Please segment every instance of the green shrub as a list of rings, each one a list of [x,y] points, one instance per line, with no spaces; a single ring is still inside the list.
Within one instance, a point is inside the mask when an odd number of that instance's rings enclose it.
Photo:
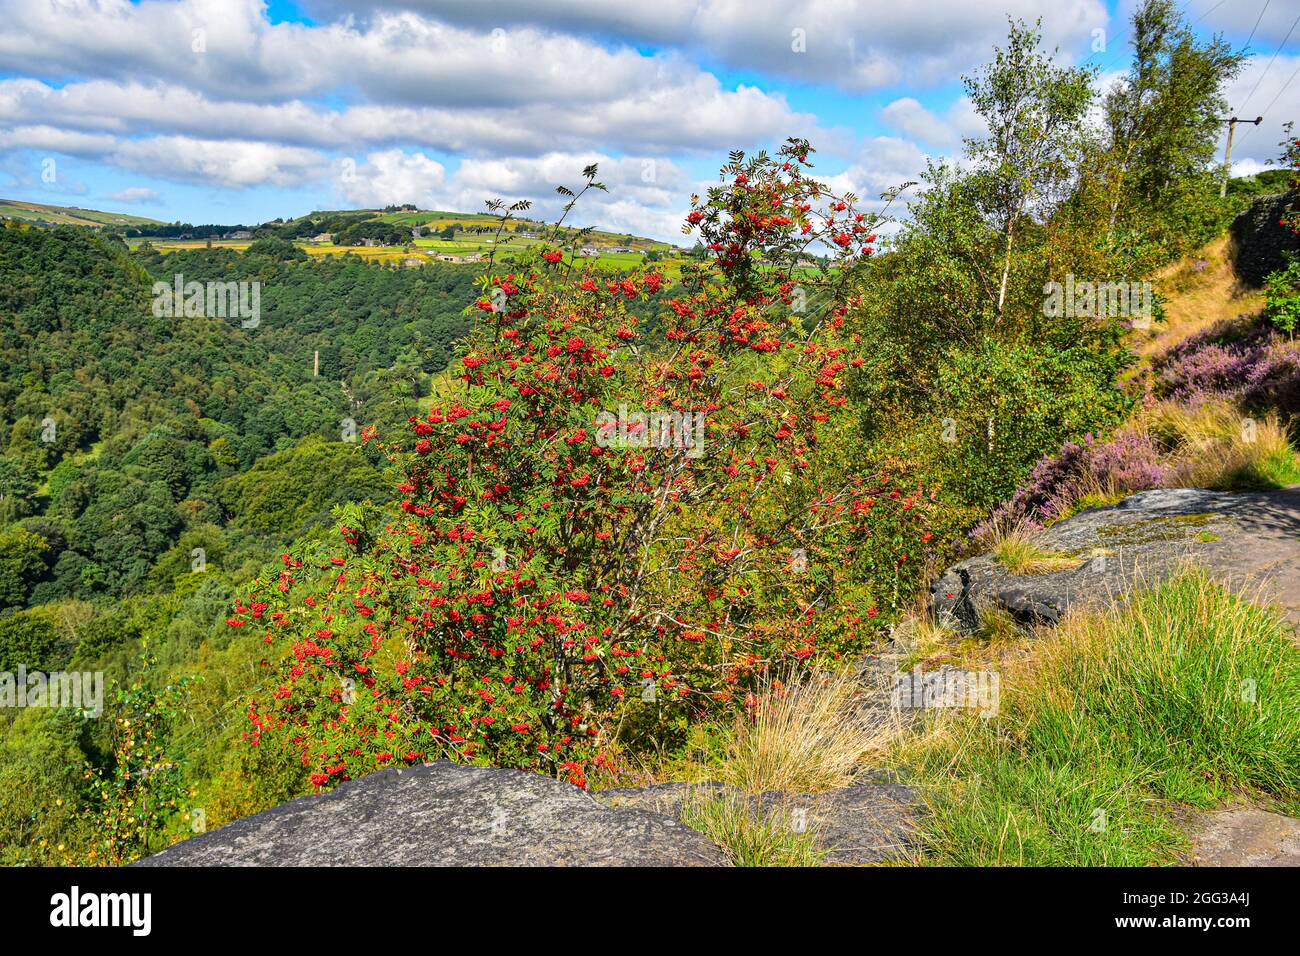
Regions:
[[[1286,268],[1270,273],[1265,280],[1266,316],[1280,329],[1293,338],[1297,322],[1300,317],[1300,257],[1291,255]]]
[[[46,556],[50,549],[48,543],[41,536],[21,528],[14,528],[0,534],[0,610],[10,607],[22,607],[27,604],[31,586],[46,570]]]
[[[1048,343],[998,343],[989,339],[982,347],[953,354],[941,369],[930,411],[931,441],[945,488],[960,504],[988,508],[1009,497],[1044,455],[1053,452],[1066,442],[1081,440],[1086,434],[1107,432],[1120,422],[1131,404],[1113,385],[1128,358],[1116,349],[1084,346],[1057,348]]]

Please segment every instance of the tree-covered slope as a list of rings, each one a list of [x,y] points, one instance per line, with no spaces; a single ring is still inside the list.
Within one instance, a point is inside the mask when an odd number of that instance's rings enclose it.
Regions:
[[[472,294],[473,270],[453,267],[395,271],[352,258],[312,262],[270,241],[245,252],[206,250],[163,257],[147,249],[132,257],[119,242],[78,229],[35,229],[13,226],[0,229],[0,507],[6,535],[24,534],[4,572],[14,579],[0,589],[3,607],[33,606],[68,598],[116,597],[167,585],[158,562],[184,538],[206,541],[211,550],[253,560],[263,543],[299,535],[334,504],[376,494],[376,468],[354,439],[361,427],[404,420],[467,326],[462,310]],[[183,282],[256,282],[261,296],[259,320],[247,329],[239,319],[155,315],[153,285],[173,286],[179,273]],[[253,469],[255,488],[239,484]]]

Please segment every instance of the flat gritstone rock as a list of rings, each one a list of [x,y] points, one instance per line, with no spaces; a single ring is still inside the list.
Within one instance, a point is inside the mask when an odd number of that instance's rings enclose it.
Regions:
[[[724,854],[708,838],[664,814],[641,809],[610,809],[570,784],[532,773],[437,763],[405,769],[388,769],[345,783],[329,793],[305,796],[182,842],[135,864],[150,866],[723,866]]]

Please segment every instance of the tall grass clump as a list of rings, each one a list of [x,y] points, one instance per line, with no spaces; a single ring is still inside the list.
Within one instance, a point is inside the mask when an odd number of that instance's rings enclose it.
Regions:
[[[929,812],[923,820],[929,850],[939,862],[966,865],[1138,865],[1173,862],[1185,839],[1169,813],[1173,801],[1208,808],[1234,793],[1264,795],[1294,808],[1300,801],[1300,650],[1286,621],[1271,607],[1254,604],[1211,581],[1203,571],[1191,570],[1133,596],[1125,607],[1074,614],[1043,640],[1038,656],[1014,664],[1003,679],[1000,713],[991,719],[957,716],[936,723],[912,752]]]
[[[817,848],[817,828],[815,822],[799,827],[790,810],[780,807],[767,810],[754,801],[730,790],[719,795],[708,797],[693,794],[682,806],[682,822],[708,836],[721,847],[732,865],[742,867],[797,867],[822,865],[825,854]]]
[[[1067,570],[1077,567],[1081,562],[1077,559],[1067,555],[1045,549],[1037,539],[1037,529],[1025,522],[1018,523],[990,533],[986,538],[993,558],[1014,575],[1029,575]]]
[[[1253,417],[1245,415],[1231,403],[1223,401],[1205,401],[1192,405],[1163,402],[1146,411],[1144,425],[1169,450],[1180,483],[1198,487],[1233,490],[1277,488],[1300,482],[1300,464],[1290,444],[1288,431],[1275,411]]]
[[[870,756],[884,753],[897,728],[891,716],[863,706],[861,677],[850,670],[827,672],[819,669],[788,683],[770,682],[761,689],[750,715],[738,714],[718,774],[720,780],[750,794],[771,791],[814,793],[847,786],[854,771]]]

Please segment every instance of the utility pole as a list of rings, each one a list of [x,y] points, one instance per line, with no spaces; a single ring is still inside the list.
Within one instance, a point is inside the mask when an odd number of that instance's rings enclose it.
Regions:
[[[1235,130],[1235,126],[1239,123],[1246,123],[1258,126],[1262,121],[1262,117],[1257,117],[1253,120],[1243,119],[1233,116],[1226,121],[1228,126],[1228,133],[1225,146],[1224,171],[1220,192],[1220,198],[1225,198],[1231,169],[1230,164],[1232,147]]]

